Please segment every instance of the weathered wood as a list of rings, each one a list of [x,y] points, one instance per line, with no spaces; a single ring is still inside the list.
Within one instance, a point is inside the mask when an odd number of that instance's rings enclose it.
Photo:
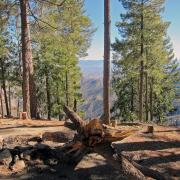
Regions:
[[[139,164],[129,159],[128,159],[134,167],[135,167],[139,170],[146,176],[151,177],[157,180],[167,180],[162,174],[157,171],[154,170],[146,167],[147,166],[142,166]]]
[[[92,120],[88,123],[84,122],[77,114],[68,108],[69,107],[64,106],[64,110],[66,114],[75,125],[78,133],[75,137],[73,141],[66,146],[65,147],[67,156],[68,155],[70,155],[70,160],[77,163],[78,162],[82,159],[82,157],[88,153],[90,149],[93,149],[93,151],[101,155],[112,165],[121,172],[126,175],[127,178],[135,180],[135,179],[139,180],[143,180],[147,179],[146,176],[154,178],[158,180],[164,180],[165,178],[158,172],[154,170],[142,166],[127,158],[123,155],[119,155],[115,154],[114,150],[111,146],[111,142],[121,140],[137,132],[136,130],[125,130],[123,131],[116,128],[111,127],[107,125],[102,125],[99,119],[94,119]]]
[[[147,128],[146,132],[144,133],[153,133],[154,131],[154,127],[152,125],[148,125]]]
[[[113,148],[111,147],[110,143],[102,143],[104,144],[99,144],[96,146],[95,146],[93,150],[97,153],[104,157],[108,162],[110,164],[116,169],[120,171],[120,173],[125,174],[127,179],[132,180],[146,180],[146,178],[142,173],[141,171],[140,171],[130,163],[127,159],[122,156],[115,155],[114,152]]]
[[[81,133],[83,128],[85,125],[86,124],[85,121],[84,121],[73,111],[66,106],[65,105],[63,109],[69,119],[73,122],[76,127],[78,133]]]
[[[28,119],[28,115],[27,112],[20,112],[20,117],[19,118],[23,120],[27,120]]]

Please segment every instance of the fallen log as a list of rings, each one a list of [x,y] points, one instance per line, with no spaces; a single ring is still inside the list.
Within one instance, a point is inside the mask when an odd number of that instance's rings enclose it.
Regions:
[[[118,130],[120,129],[110,127],[106,125],[102,125],[99,119],[94,119],[87,123],[80,118],[76,113],[71,110],[66,106],[64,106],[64,111],[69,119],[73,122],[78,132],[71,143],[67,144],[64,148],[66,152],[65,154],[71,156],[70,160],[74,162],[73,158],[75,158],[75,164],[77,164],[82,158],[85,155],[89,152],[89,149],[101,155],[111,164],[117,169],[124,174],[125,174],[128,179],[133,179],[142,180],[147,179],[146,176],[154,178],[158,180],[164,180],[165,178],[160,173],[156,171],[140,165],[122,155],[117,155],[111,146],[111,142],[121,140],[131,135],[136,133],[138,131],[132,130]]]

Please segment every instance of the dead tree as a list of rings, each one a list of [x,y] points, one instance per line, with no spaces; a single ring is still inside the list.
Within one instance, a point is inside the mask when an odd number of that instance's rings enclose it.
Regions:
[[[97,153],[103,156],[106,160],[122,173],[129,179],[147,179],[147,177],[151,177],[155,179],[161,179],[161,180],[165,179],[160,173],[156,171],[140,165],[129,159],[123,155],[115,153],[111,145],[112,141],[119,141],[137,132],[138,131],[132,130],[125,130],[123,131],[116,128],[113,128],[107,125],[101,124],[100,119],[94,119],[88,122],[82,120],[76,113],[71,110],[66,106],[64,106],[64,111],[69,119],[71,120],[77,131],[77,133],[72,141],[73,142],[68,143],[62,148],[66,157],[69,156],[69,161],[77,164],[83,157],[83,156],[92,151]]]

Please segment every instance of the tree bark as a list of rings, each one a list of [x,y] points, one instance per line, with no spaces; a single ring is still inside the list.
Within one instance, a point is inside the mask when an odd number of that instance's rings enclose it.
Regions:
[[[103,84],[103,97],[104,115],[104,123],[106,124],[110,124],[110,0],[104,0],[104,67]]]
[[[2,83],[2,88],[4,92],[4,98],[5,102],[6,112],[7,117],[11,116],[10,115],[9,110],[8,100],[6,88],[6,87],[5,72],[3,60],[1,58],[1,69]]]
[[[82,129],[85,125],[86,124],[85,121],[82,120],[76,113],[72,111],[66,106],[64,106],[63,109],[66,114],[74,124],[77,130],[77,132],[81,133],[82,131]]]
[[[46,70],[45,74],[46,72],[46,88],[47,102],[47,107],[48,115],[48,119],[51,120],[51,96],[50,91],[49,76],[48,69],[46,68],[45,72]]]
[[[145,101],[146,115],[146,121],[150,120],[149,119],[149,112],[148,99],[148,74],[146,71],[145,76],[146,83],[145,81],[146,89],[145,94],[146,92],[145,97]]]
[[[9,113],[11,117],[11,88],[10,83],[9,81],[8,87],[8,91],[9,105]]]
[[[140,54],[142,59],[140,63],[140,83],[139,98],[139,120],[142,121],[143,121],[143,89],[144,81],[143,83],[144,79],[144,62],[143,58],[144,50],[144,32],[143,34],[144,26],[144,17],[143,12],[144,4],[144,0],[142,0],[141,4],[142,8],[141,19],[141,47]]]
[[[134,110],[134,89],[133,84],[132,82],[131,91],[131,112],[135,111]]]
[[[19,117],[19,114],[20,110],[19,112],[20,104],[19,100],[20,101],[18,96],[17,107],[17,117]]]
[[[65,91],[66,99],[66,106],[69,106],[69,88],[68,84],[69,86],[68,81],[68,73],[66,69],[65,76],[65,85],[66,93]]]
[[[0,96],[1,100],[0,98],[1,108],[1,117],[4,118],[4,110],[3,105],[2,92],[2,88],[0,87],[1,88],[0,92]]]
[[[153,78],[151,78],[150,85],[150,121],[153,121]]]
[[[30,98],[29,77],[29,65],[31,61],[32,55],[30,44],[29,33],[29,29],[27,13],[27,5],[28,1],[26,0],[20,0],[21,18],[21,32],[22,50],[22,55],[23,73],[23,111],[26,112],[27,112],[28,117],[31,117],[30,112]]]
[[[77,100],[78,99],[74,98],[74,103],[73,108],[74,112],[77,112]]]

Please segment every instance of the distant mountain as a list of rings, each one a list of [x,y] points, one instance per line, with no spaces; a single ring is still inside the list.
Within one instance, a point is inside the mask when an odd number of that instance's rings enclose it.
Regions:
[[[80,108],[81,109],[85,112],[85,117],[88,118],[98,117],[102,115],[103,109],[103,61],[101,60],[81,60],[79,64],[82,72],[81,88],[85,102],[83,104]]]
[[[82,110],[86,113],[86,118],[90,118],[99,117],[102,115],[103,111],[103,60],[81,60],[79,64],[82,73],[81,88],[83,96],[83,97],[85,101],[81,107],[79,108]],[[110,97],[110,101],[113,101],[114,98],[113,95]]]
[[[79,64],[82,72],[83,73],[83,77],[85,77],[91,75],[89,76],[94,76],[98,75],[98,76],[102,77],[103,73],[103,60],[80,60]]]

